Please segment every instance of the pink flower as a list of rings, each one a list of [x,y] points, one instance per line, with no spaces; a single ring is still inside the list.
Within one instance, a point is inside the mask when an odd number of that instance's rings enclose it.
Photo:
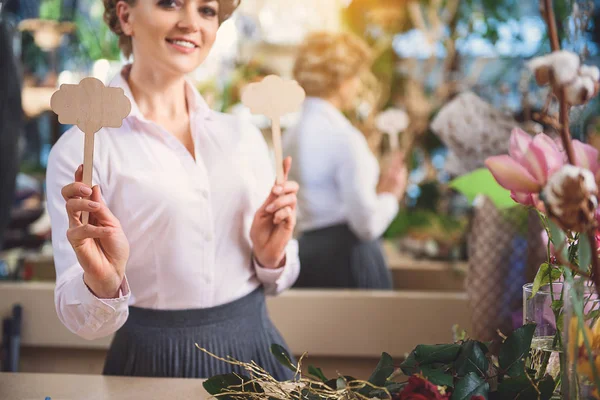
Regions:
[[[526,205],[535,205],[537,201],[537,196],[545,185],[549,177],[564,164],[563,156],[555,142],[548,136],[542,133],[533,137],[519,128],[514,128],[510,137],[509,155],[502,155],[490,157],[484,162],[494,177],[501,186],[511,191],[511,196],[516,202]]]
[[[511,190],[511,198],[520,204],[542,208],[539,199],[539,194],[551,176],[566,163],[566,156],[561,145],[543,133],[532,136],[516,127],[511,133],[510,139],[509,154],[490,157],[486,160],[485,164],[499,184],[506,189]],[[598,152],[594,147],[576,140],[572,141],[576,165],[590,170],[596,177],[600,169],[600,164],[598,160]]]

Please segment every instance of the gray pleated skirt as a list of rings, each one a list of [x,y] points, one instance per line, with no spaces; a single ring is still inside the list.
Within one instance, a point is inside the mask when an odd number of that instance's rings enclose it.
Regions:
[[[392,278],[382,250],[380,241],[362,241],[354,234],[346,224],[342,224],[305,232],[298,238],[301,267],[299,277],[294,286],[298,288],[355,288],[391,290],[393,286]]]
[[[254,361],[278,380],[293,379],[293,373],[278,363],[270,351],[271,344],[278,344],[287,349],[286,344],[268,316],[263,288],[259,288],[248,295],[231,303],[206,309],[174,310],[158,310],[133,307],[129,307],[129,316],[123,327],[116,332],[107,355],[103,371],[104,375],[159,377],[205,378],[216,375],[234,372],[247,374],[244,370],[210,356],[196,347],[196,343],[201,347],[222,358],[232,357],[237,360],[247,362]]]

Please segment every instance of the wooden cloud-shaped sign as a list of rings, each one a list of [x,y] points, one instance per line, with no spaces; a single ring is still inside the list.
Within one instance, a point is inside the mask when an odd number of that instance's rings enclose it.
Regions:
[[[280,119],[283,115],[297,111],[301,106],[305,98],[305,92],[299,84],[293,80],[285,80],[276,75],[269,75],[259,82],[249,84],[242,92],[242,103],[249,108],[252,113],[265,115],[271,119],[272,123],[272,130],[273,146],[275,154],[277,178],[277,182],[280,183],[284,180],[280,124]]]
[[[101,81],[95,78],[88,77],[83,79],[79,84],[64,84],[51,96],[51,108],[58,116],[59,123],[75,125],[85,133],[83,176],[83,183],[90,187],[92,186],[93,157],[94,143],[94,134],[104,127],[121,127],[123,119],[127,117],[131,110],[131,103],[121,88],[111,87],[105,87]],[[82,212],[82,224],[88,224],[89,212]]]
[[[103,127],[120,127],[124,118],[128,116],[131,110],[131,103],[124,93],[123,89],[115,87],[105,87],[100,80],[88,77],[82,80],[78,85],[68,84],[61,85],[59,90],[52,95],[51,102],[51,108],[57,114],[60,123],[76,125],[85,133],[95,133]]]

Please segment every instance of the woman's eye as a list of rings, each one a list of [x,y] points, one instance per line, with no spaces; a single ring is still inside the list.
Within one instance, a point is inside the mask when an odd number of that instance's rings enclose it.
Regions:
[[[199,9],[199,10],[201,14],[207,17],[215,17],[217,14],[217,10],[216,12],[215,8],[208,6],[204,6]]]
[[[163,8],[176,8],[179,4],[180,3],[176,0],[159,0],[158,5]]]

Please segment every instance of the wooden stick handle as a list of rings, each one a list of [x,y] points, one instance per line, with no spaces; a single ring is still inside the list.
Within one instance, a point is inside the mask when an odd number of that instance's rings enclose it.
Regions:
[[[94,137],[94,133],[85,133],[84,154],[83,177],[83,183],[91,188],[92,186],[93,164]],[[82,222],[84,225],[88,224],[89,218],[89,212],[85,211],[82,214]]]
[[[283,160],[283,154],[282,147],[281,134],[280,123],[279,118],[273,118],[272,123],[272,136],[273,146],[275,154],[275,158],[277,178],[277,183],[280,184],[284,181]]]

